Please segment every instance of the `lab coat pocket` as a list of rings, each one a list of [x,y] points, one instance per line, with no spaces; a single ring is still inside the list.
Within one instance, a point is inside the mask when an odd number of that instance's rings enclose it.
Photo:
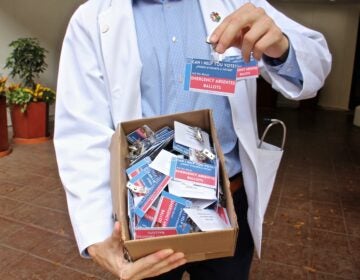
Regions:
[[[256,173],[256,183],[252,184],[253,202],[254,207],[249,207],[248,212],[248,219],[250,228],[253,234],[254,242],[258,256],[260,257],[261,251],[262,227],[266,210],[270,199],[278,169],[282,158],[286,135],[286,126],[281,120],[271,119],[269,124],[263,134],[261,140],[258,140],[258,146],[256,150],[254,165]],[[276,124],[280,124],[283,129],[283,137],[281,145],[281,148],[265,142],[264,140],[269,130]]]
[[[280,163],[282,157],[286,139],[286,135],[287,131],[286,126],[281,120],[275,119],[266,119],[269,123],[264,132],[259,142],[258,147],[258,154],[257,167],[259,176],[258,177],[258,187],[260,211],[260,214],[262,221],[265,214],[266,209],[271,196],[276,176]],[[281,147],[278,147],[271,144],[265,142],[264,140],[271,128],[276,125],[280,125],[282,128],[282,136]]]
[[[256,150],[256,161],[254,165],[256,172],[255,182],[251,186],[246,186],[247,193],[252,193],[252,202],[249,206],[248,213],[248,223],[253,236],[254,243],[258,257],[260,257],[261,253],[262,227],[267,206],[270,199],[278,168],[283,154],[283,150],[268,143],[262,142],[261,149],[259,146]]]
[[[281,160],[283,154],[283,150],[278,147],[265,142],[262,142],[261,148],[258,148],[258,158],[257,167],[259,171],[258,182],[258,196],[260,208],[260,215],[263,220],[268,203],[270,199],[274,184],[276,176]]]

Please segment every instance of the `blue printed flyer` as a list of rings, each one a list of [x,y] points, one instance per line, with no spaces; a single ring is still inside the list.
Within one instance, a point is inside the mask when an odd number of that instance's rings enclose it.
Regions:
[[[191,201],[186,200],[186,199],[175,196],[163,190],[158,207],[157,214],[155,220],[155,227],[175,227],[178,223],[181,216],[182,210],[186,207],[191,207]]]
[[[154,185],[156,185],[159,181],[163,179],[163,174],[149,167],[145,167],[141,172],[130,180],[129,183],[134,185],[140,187],[147,189],[152,189]]]
[[[151,162],[151,158],[149,157],[145,157],[145,158],[135,164],[131,166],[127,169],[126,170],[127,176],[128,174],[129,179],[131,179],[138,175],[143,170],[147,167],[148,167]]]
[[[166,126],[159,130],[155,132],[155,138],[157,142],[165,141],[166,140],[173,137],[174,133],[174,130]]]
[[[127,137],[128,141],[132,144],[136,142],[137,141],[141,141],[147,138],[153,134],[152,130],[146,125],[143,126],[139,128],[127,135]]]
[[[246,63],[242,57],[243,56],[229,56],[224,59],[225,62],[233,63],[237,65],[238,67],[236,76],[237,80],[244,79],[252,78],[256,78],[258,77],[260,73],[258,65],[258,61],[252,56],[250,56],[250,61]]]
[[[152,238],[167,236],[176,235],[178,234],[176,228],[172,227],[174,228],[136,228],[135,231],[134,236],[135,234],[135,239],[139,239]]]
[[[237,68],[238,68],[237,64],[226,62],[222,62],[210,60],[198,59],[188,59],[185,69],[185,73],[184,90],[189,91],[202,92],[212,94],[232,96],[235,92],[236,82]]]
[[[170,172],[170,176],[175,179],[182,181],[189,182],[203,186],[209,187],[215,189],[217,185],[216,170],[216,166],[214,165],[203,163],[197,163],[186,159],[174,158],[171,163]]]
[[[141,218],[143,217],[150,208],[155,202],[156,200],[167,185],[170,180],[170,177],[160,173],[160,172],[155,171],[160,175],[157,179],[153,184],[149,191],[143,196],[141,200],[137,205],[135,209],[135,214]]]
[[[154,219],[157,211],[157,208],[153,206],[152,206],[139,221],[137,225],[137,227],[149,228],[153,226]]]

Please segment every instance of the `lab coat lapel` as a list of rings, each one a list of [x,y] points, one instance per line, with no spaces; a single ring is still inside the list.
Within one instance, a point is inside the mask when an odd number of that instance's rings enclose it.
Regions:
[[[234,126],[235,131],[241,144],[240,152],[240,156],[243,172],[245,186],[249,205],[248,216],[249,225],[253,236],[261,236],[261,232],[259,232],[256,221],[258,202],[258,192],[256,168],[255,169],[256,159],[256,151],[257,135],[254,131],[254,122],[251,109],[254,104],[252,104],[251,96],[254,92],[249,89],[245,81],[238,81],[236,87],[236,94],[229,98]],[[212,1],[200,0],[204,21],[209,36],[219,23],[213,22],[210,18],[210,14],[216,10],[223,19],[232,11],[231,7],[227,7],[224,3],[224,1]],[[254,245],[258,245],[256,241]]]
[[[255,89],[248,88],[248,81],[241,81],[237,83],[237,91],[235,96],[229,98],[234,126],[237,135],[240,143],[239,147],[241,164],[243,173],[244,184],[248,201],[248,211],[247,215],[248,219],[248,223],[250,228],[258,256],[260,256],[261,250],[262,228],[262,221],[259,210],[261,207],[259,197],[261,191],[258,179],[260,175],[257,168],[258,158],[258,151],[257,147],[258,139],[257,134],[255,130],[256,126],[256,119],[253,113],[252,109],[255,105],[256,99]]]
[[[223,3],[226,1],[216,1],[200,0],[200,4],[202,12],[204,19],[204,21],[208,35],[210,35],[212,32],[219,24],[219,23],[232,11],[225,6],[227,5]],[[212,12],[216,12],[220,15],[221,19],[221,21],[220,22],[216,22],[212,20],[211,20],[210,16]]]
[[[261,256],[262,226],[266,210],[272,191],[277,171],[282,157],[283,151],[277,147],[264,142],[260,149],[258,146],[259,141],[258,139],[256,121],[256,82],[250,80],[237,83],[237,94],[233,97],[229,98],[235,130],[240,142],[240,158],[243,171],[244,183],[246,190],[248,201],[248,222],[253,238],[257,254]]]
[[[268,144],[264,142],[261,148],[257,146],[259,142],[256,127],[256,96],[255,81],[242,81],[237,83],[237,92],[235,96],[229,98],[235,130],[240,142],[240,156],[243,173],[244,183],[248,200],[248,222],[253,238],[257,254],[261,256],[262,226],[267,206],[272,192],[277,170],[279,166],[282,157],[283,151],[276,147]]]
[[[136,32],[131,0],[126,0],[122,1],[114,0],[109,8],[99,15],[99,22],[100,38],[105,70],[105,79],[107,79],[111,96],[111,109],[115,127],[120,122],[141,117],[141,104],[140,83],[141,65],[139,52],[137,42]]]
[[[256,107],[256,81],[252,80],[243,81],[237,81],[235,96],[229,97],[235,131],[238,137],[240,144],[239,150],[244,180],[248,201],[248,221],[258,256],[261,254],[262,226],[265,211],[272,191],[277,169],[283,152],[267,146],[263,149],[259,149],[257,146],[259,142],[257,130]],[[210,16],[211,12],[218,12],[223,19],[235,9],[248,1],[212,1],[200,0],[201,6],[208,35],[210,35],[219,23],[211,21]],[[231,48],[224,55],[234,55],[238,51]]]

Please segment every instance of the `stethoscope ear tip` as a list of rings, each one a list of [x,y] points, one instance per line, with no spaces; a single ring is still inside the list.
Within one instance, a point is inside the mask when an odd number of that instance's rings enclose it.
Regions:
[[[265,125],[269,125],[272,121],[271,120],[273,119],[269,118],[263,118],[263,122]]]

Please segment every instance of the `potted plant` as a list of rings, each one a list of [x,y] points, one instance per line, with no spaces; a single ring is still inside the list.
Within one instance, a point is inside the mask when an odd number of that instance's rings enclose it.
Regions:
[[[14,142],[19,143],[29,143],[45,141],[49,139],[48,119],[49,113],[49,104],[55,100],[55,92],[49,88],[35,82],[35,78],[38,78],[40,73],[45,72],[47,65],[45,61],[47,51],[42,47],[36,38],[21,38],[10,43],[12,51],[6,62],[5,68],[10,69],[10,76],[14,78],[19,77],[23,83],[17,85],[15,84],[9,87],[7,93],[7,101],[10,107],[12,124],[14,133]]]
[[[7,92],[6,84],[7,78],[3,77],[0,77],[0,157],[7,155],[11,152],[11,149],[9,144],[8,133],[7,119],[6,102],[6,90]]]
[[[49,114],[49,104],[55,100],[55,92],[49,88],[45,87],[40,84],[36,84],[34,89],[28,87],[24,87],[18,84],[14,84],[8,87],[7,94],[7,101],[11,109],[11,117],[14,135],[13,136],[15,143],[35,143],[49,140],[48,118]]]

